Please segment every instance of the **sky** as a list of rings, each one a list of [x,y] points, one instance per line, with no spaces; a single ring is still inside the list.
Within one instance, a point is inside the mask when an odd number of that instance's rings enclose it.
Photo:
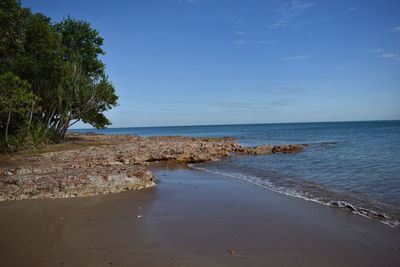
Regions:
[[[53,21],[58,21],[67,16],[88,21],[103,36],[105,55],[101,57],[107,67],[107,73],[119,96],[119,106],[105,113],[116,127],[261,123],[343,121],[400,119],[400,1],[396,0],[334,0],[294,1],[218,0],[136,0],[131,1],[81,0],[58,1],[50,0],[22,0],[22,5],[51,17]],[[75,128],[89,128],[84,123],[78,123]]]

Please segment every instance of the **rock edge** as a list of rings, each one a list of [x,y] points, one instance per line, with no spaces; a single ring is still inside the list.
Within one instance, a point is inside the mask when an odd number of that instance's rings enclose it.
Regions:
[[[188,163],[215,160],[230,156],[234,153],[242,155],[258,155],[274,153],[296,153],[308,144],[298,145],[282,145],[278,146],[266,145],[251,147],[245,147],[230,138],[202,138],[174,136],[141,137],[130,135],[109,135],[68,133],[67,142],[73,142],[77,145],[68,150],[54,151],[21,155],[10,155],[0,169],[0,201],[28,199],[82,197],[151,187],[155,186],[154,177],[148,166],[148,162],[159,161],[176,161]]]

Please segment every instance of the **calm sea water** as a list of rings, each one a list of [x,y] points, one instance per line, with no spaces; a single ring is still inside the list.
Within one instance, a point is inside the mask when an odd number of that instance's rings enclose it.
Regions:
[[[369,122],[343,122],[233,125],[127,128],[113,128],[101,130],[90,130],[96,132],[107,134],[135,134],[141,136],[166,135],[178,135],[204,137],[236,137],[238,142],[247,146],[266,144],[296,144],[329,142],[329,144],[309,146],[300,153],[287,155],[281,154],[254,156],[242,158],[229,158],[214,162],[192,164],[191,167],[247,181],[280,193],[320,203],[325,205],[339,207],[361,215],[374,218],[393,226],[400,226],[400,121],[371,121]],[[72,130],[79,132],[85,132],[89,130]]]

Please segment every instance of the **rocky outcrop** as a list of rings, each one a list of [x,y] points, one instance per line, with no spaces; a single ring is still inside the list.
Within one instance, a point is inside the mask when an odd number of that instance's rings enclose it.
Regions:
[[[46,172],[42,170],[38,173],[33,172],[22,173],[18,175],[11,175],[4,180],[0,186],[0,200],[32,199],[45,198],[60,198],[81,196],[88,196],[106,193],[115,193],[127,190],[146,188],[154,185],[152,173],[144,166],[125,166],[121,167],[111,166],[107,167],[99,166],[100,167],[67,169],[59,171]],[[18,170],[25,170],[23,168]]]
[[[258,155],[272,153],[294,153],[301,150],[302,145],[293,145],[273,146],[267,145],[252,147],[244,147],[230,138],[199,138],[176,136],[164,136],[143,138],[130,135],[75,134],[68,134],[67,143],[74,144],[66,150],[56,151],[50,150],[43,153],[16,155],[9,157],[8,162],[19,162],[18,166],[9,167],[17,164],[10,164],[0,168],[0,201],[33,198],[57,198],[112,193],[154,186],[153,175],[147,166],[148,162],[159,161],[199,162],[219,159],[230,156],[231,152],[250,155]]]
[[[296,153],[300,151],[305,145],[260,145],[262,146],[247,147],[243,147],[238,149],[234,152],[241,153],[254,155],[271,154],[280,153],[287,154]]]

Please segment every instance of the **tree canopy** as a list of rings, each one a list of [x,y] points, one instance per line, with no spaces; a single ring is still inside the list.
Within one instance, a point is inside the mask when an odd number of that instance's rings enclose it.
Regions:
[[[98,128],[104,128],[112,123],[105,117],[104,112],[116,106],[118,98],[113,87],[106,74],[105,64],[98,58],[106,53],[102,50],[103,41],[98,31],[92,28],[88,22],[74,19],[68,16],[59,22],[53,23],[49,17],[39,13],[33,13],[30,9],[22,7],[20,2],[16,0],[1,0],[0,5],[0,148],[7,149],[29,148],[50,142],[58,142],[62,140],[68,128],[79,120]]]

